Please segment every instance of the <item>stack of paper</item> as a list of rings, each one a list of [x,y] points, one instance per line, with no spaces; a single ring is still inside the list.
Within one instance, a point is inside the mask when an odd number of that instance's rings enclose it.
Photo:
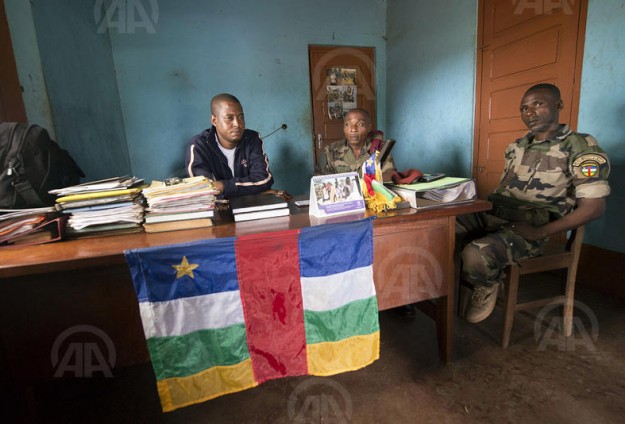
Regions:
[[[153,181],[149,187],[143,189],[142,193],[146,200],[147,204],[144,227],[146,232],[156,232],[212,226],[216,196],[219,192],[215,188],[212,180],[201,176],[189,178],[160,181]]]
[[[141,231],[141,224],[143,220],[144,209],[140,186],[144,180],[135,177],[124,176],[80,184],[55,190],[49,192],[60,196],[56,201],[59,209],[70,216],[67,225],[67,235],[77,237],[113,234]]]
[[[387,186],[405,200],[409,202],[412,208],[421,209],[435,207],[452,203],[461,203],[473,201],[476,197],[475,181],[468,178],[446,177],[430,182],[419,182],[411,184],[388,184]]]
[[[427,199],[433,200],[446,203],[449,202],[461,200],[472,200],[476,198],[476,188],[473,180],[468,180],[452,187],[433,189],[423,192],[423,197]]]
[[[55,194],[58,196],[65,196],[73,194],[93,193],[113,190],[124,189],[135,187],[143,183],[144,179],[139,179],[133,176],[124,176],[120,177],[116,177],[90,182],[80,184],[63,188],[51,190],[48,192],[51,194]]]

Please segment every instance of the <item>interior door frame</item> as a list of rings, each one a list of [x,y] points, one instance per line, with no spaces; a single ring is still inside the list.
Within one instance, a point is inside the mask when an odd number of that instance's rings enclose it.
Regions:
[[[485,48],[484,34],[484,27],[486,8],[486,0],[478,0],[478,17],[476,67],[476,85],[475,104],[472,176],[476,180],[478,177],[480,164],[478,163],[479,155],[480,125],[481,114],[483,67],[483,56]],[[568,123],[573,130],[577,130],[581,85],[582,69],[588,7],[588,0],[580,0],[580,4],[575,65],[574,66],[574,79],[571,99],[565,99],[565,101],[569,101],[571,106],[571,117]]]

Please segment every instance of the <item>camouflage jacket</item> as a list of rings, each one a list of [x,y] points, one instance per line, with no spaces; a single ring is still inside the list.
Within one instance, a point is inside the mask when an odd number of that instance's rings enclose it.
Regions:
[[[326,146],[319,156],[316,173],[325,175],[357,171],[361,176],[361,169],[364,162],[371,156],[368,152],[371,144],[370,140],[366,141],[358,158],[355,157],[353,152],[346,140],[341,140]],[[382,173],[395,169],[395,165],[391,154],[390,153],[382,169]]]
[[[561,216],[569,212],[575,207],[577,198],[599,198],[608,196],[610,192],[608,181],[610,170],[610,163],[606,154],[598,145],[597,140],[590,135],[572,132],[568,125],[563,125],[552,139],[536,142],[531,132],[507,147],[505,153],[505,165],[499,187],[495,191],[495,196],[491,198],[497,207],[497,195],[544,209],[557,216]]]

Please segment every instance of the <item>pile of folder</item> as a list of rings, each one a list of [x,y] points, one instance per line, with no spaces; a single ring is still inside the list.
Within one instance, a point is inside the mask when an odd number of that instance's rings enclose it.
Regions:
[[[448,204],[463,203],[470,202],[476,199],[476,189],[474,180],[469,178],[457,177],[445,177],[431,181],[416,182],[409,184],[387,184],[385,185],[409,203],[412,208],[419,209],[438,207]]]
[[[149,187],[143,189],[142,193],[147,203],[144,226],[145,232],[157,232],[206,227],[212,226],[216,199],[218,192],[215,188],[213,181],[202,176],[186,178],[175,178],[162,181],[152,181]]]
[[[0,210],[0,246],[15,245],[29,245],[46,243],[59,240],[63,237],[65,226],[65,217],[61,216],[53,207],[49,208],[43,208],[16,210]]]
[[[68,237],[82,237],[129,233],[141,231],[144,212],[143,199],[141,195],[141,186],[144,180],[129,176],[122,176],[80,184],[50,191],[50,193],[58,196],[56,200],[57,208],[69,217],[67,223],[66,232]]]
[[[472,180],[466,180],[454,185],[447,186],[442,188],[434,188],[423,192],[423,196],[424,198],[445,203],[460,201],[472,200],[476,198],[476,191],[475,182]]]

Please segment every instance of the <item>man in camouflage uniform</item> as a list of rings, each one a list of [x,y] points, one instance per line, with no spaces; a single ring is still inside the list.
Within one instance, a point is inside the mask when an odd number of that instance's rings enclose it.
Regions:
[[[610,164],[607,156],[592,136],[571,131],[568,125],[558,124],[559,112],[563,106],[559,89],[551,84],[538,84],[527,90],[521,102],[520,109],[522,119],[530,131],[526,136],[509,145],[505,152],[505,166],[499,186],[489,198],[493,204],[493,210],[487,213],[458,219],[458,232],[474,236],[481,230],[483,235],[466,245],[461,253],[463,278],[474,285],[473,293],[464,315],[467,321],[474,323],[482,321],[490,315],[495,306],[497,293],[502,281],[505,266],[523,259],[540,255],[548,236],[578,227],[603,215],[610,190],[607,179],[610,171]]]
[[[370,149],[372,141],[370,136],[371,128],[371,120],[370,115],[366,110],[359,108],[355,108],[346,113],[344,117],[344,122],[343,131],[346,139],[327,145],[319,155],[316,173],[325,175],[357,171],[362,178],[361,171],[363,163],[371,156]],[[386,182],[395,171],[395,165],[392,157],[390,153],[382,168],[383,178]]]

